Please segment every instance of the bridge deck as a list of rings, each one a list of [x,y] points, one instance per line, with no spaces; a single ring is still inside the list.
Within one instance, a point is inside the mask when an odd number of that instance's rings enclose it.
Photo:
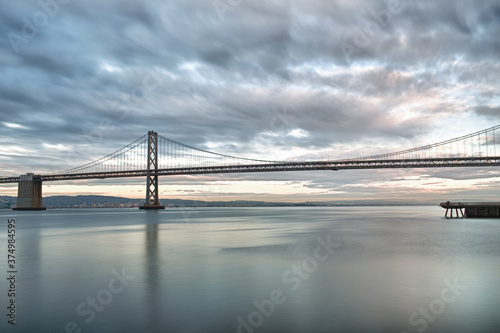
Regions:
[[[330,170],[369,169],[400,168],[472,167],[493,166],[500,166],[500,156],[498,157],[468,157],[446,158],[408,159],[383,159],[379,160],[361,159],[334,161],[287,162],[260,164],[237,165],[223,166],[206,166],[179,168],[159,169],[155,172],[158,176],[196,174],[225,173],[264,172]],[[96,172],[88,173],[57,174],[47,175],[41,175],[41,181],[47,181],[69,180],[80,179],[97,179],[131,177],[141,177],[147,175],[147,170],[132,170],[130,171]],[[0,183],[15,183],[19,182],[19,177],[4,177],[0,179]]]

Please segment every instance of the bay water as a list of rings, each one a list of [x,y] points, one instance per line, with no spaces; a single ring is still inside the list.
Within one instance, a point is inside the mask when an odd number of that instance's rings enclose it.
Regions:
[[[2,307],[0,332],[200,332],[326,332],[457,332],[500,333],[500,219],[446,219],[442,208],[425,206],[390,207],[260,207],[168,208],[164,211],[143,211],[136,209],[56,209],[39,212],[17,212],[0,209],[1,284],[0,303]],[[15,325],[9,324],[9,291],[11,285],[8,262],[8,221],[15,220]]]

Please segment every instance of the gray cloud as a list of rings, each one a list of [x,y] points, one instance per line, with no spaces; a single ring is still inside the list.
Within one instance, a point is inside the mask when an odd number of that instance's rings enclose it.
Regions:
[[[479,115],[481,116],[485,116],[491,118],[500,118],[500,106],[498,107],[494,107],[486,106],[482,105],[475,108],[475,112]]]

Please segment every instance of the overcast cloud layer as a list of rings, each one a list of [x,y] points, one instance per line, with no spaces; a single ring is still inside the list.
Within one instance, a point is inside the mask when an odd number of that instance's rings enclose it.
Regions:
[[[267,159],[312,158],[342,158],[409,148],[455,137],[495,125],[500,121],[500,3],[496,1],[408,1],[321,1],[317,0],[273,1],[221,1],[43,0],[39,1],[3,1],[0,5],[0,174],[5,176],[31,172],[46,173],[82,164],[116,150],[152,130],[178,141],[206,149],[239,156]],[[362,198],[479,198],[492,199],[500,181],[500,173],[495,169],[367,171],[366,172],[259,174],[170,178],[169,184],[178,186],[163,195],[191,197],[204,189],[187,190],[188,186],[205,182],[214,199],[235,197],[230,186],[214,185],[213,180],[275,181],[282,190],[258,192],[242,185],[240,198],[284,200]],[[94,181],[85,184],[131,184],[135,181],[126,180]],[[81,161],[67,160],[68,153],[84,150]],[[11,186],[2,189],[5,194],[15,193]]]

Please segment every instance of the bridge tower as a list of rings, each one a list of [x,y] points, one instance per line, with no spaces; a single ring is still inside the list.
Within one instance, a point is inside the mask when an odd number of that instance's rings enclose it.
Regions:
[[[42,207],[42,185],[41,176],[30,173],[25,175],[21,175],[19,179],[18,190],[18,195],[16,207],[12,210],[45,210],[46,208]]]
[[[158,133],[153,131],[148,131],[148,143],[147,166],[147,174],[146,197],[146,201],[144,205],[139,207],[141,209],[146,209],[153,210],[164,209],[166,208],[159,203],[158,184]]]

